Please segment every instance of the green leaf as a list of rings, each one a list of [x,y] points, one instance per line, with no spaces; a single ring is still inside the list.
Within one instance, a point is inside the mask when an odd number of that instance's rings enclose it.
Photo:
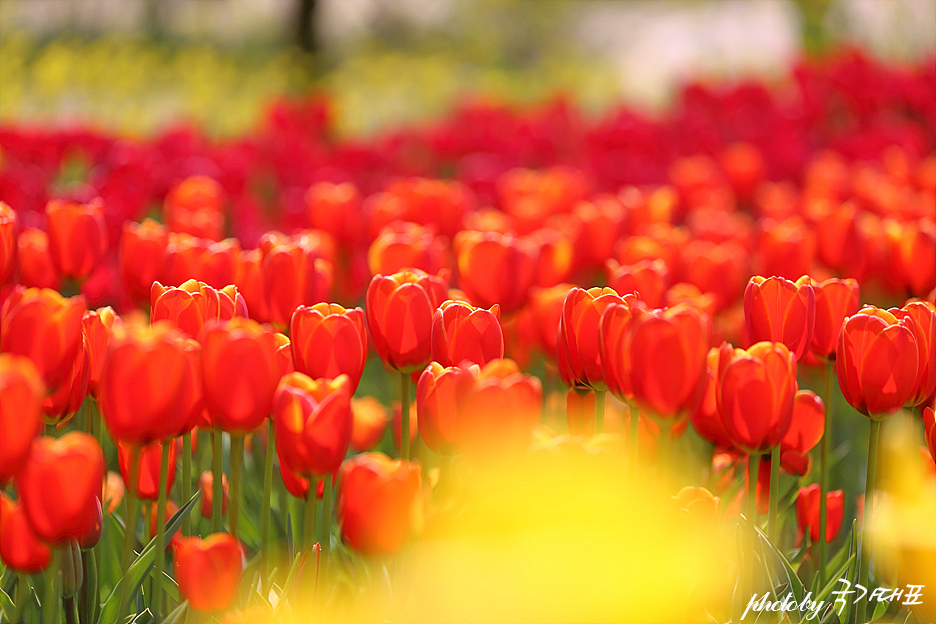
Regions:
[[[849,566],[850,566],[856,561],[856,555],[852,554],[836,571],[834,575],[832,575],[824,588],[816,594],[816,601],[825,600],[830,595],[832,591],[846,572]]]
[[[879,620],[885,613],[888,607],[889,603],[883,600],[880,600],[875,607],[871,620],[873,622]]]
[[[780,562],[786,572],[790,585],[791,590],[798,603],[801,603],[805,594],[805,590],[803,584],[790,563],[784,555],[772,545],[766,535],[756,526],[755,529],[760,538],[765,542],[774,555]]]
[[[184,601],[171,612],[167,616],[163,621],[162,624],[178,624],[184,621],[188,605],[188,601]]]
[[[0,589],[0,614],[4,614],[6,619],[8,620],[13,612],[14,608],[14,602],[6,592]]]
[[[295,557],[291,566],[285,583],[274,613],[279,610],[282,605],[287,602],[287,594],[290,593],[295,584],[295,580],[302,555],[302,553],[298,553]]]
[[[129,584],[131,589],[130,596],[135,596],[154,563],[156,546],[154,538],[145,546],[136,559],[130,566],[126,574],[118,581],[110,595],[102,606],[98,624],[109,624],[116,621],[118,615],[121,590],[124,584]],[[201,495],[200,489],[195,492],[190,500],[175,513],[166,524],[166,536],[172,536],[179,529],[183,521],[195,506]]]

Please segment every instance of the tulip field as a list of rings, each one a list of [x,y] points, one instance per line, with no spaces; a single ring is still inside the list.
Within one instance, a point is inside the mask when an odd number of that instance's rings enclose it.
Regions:
[[[441,118],[353,139],[335,131],[337,112],[326,93],[277,98],[249,132],[218,139],[194,123],[136,137],[88,126],[0,124],[0,622],[57,624],[410,622],[857,623],[932,624],[936,614],[936,62],[890,65],[854,48],[793,64],[782,79],[685,84],[670,108],[653,115],[620,104],[598,115],[584,113],[572,95],[523,106],[468,99]]]

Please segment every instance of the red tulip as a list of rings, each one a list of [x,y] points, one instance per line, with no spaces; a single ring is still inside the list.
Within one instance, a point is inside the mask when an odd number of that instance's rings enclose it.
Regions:
[[[143,505],[143,515],[147,520],[147,524],[149,528],[149,539],[151,540],[156,537],[158,525],[158,503],[154,501]],[[166,505],[165,514],[162,520],[163,524],[168,523],[171,518],[177,513],[179,509],[177,504],[171,500],[167,500]],[[165,548],[166,552],[175,548],[182,537],[181,528],[169,538]]]
[[[373,195],[366,201],[365,210],[369,213],[371,228],[376,232],[392,221],[409,221],[424,225],[436,225],[442,235],[452,236],[461,229],[465,214],[474,208],[474,196],[468,188],[459,182],[415,177],[396,179],[388,185],[385,192]]]
[[[487,309],[498,303],[505,314],[519,309],[526,301],[535,276],[537,250],[531,242],[506,234],[463,231],[456,236],[453,244],[457,258],[460,286],[472,302]]]
[[[856,313],[859,308],[859,283],[853,279],[829,279],[819,283],[813,282],[815,297],[815,322],[810,351],[813,356],[821,360],[828,359],[835,352],[841,330],[846,318]]]
[[[745,323],[749,340],[753,343],[762,341],[781,342],[787,346],[798,361],[804,358],[811,344],[815,321],[815,293],[809,277],[805,275],[794,282],[778,277],[765,278],[761,276],[753,276],[749,282],[744,294]]]
[[[559,325],[558,350],[558,365],[564,383],[568,386],[583,386],[598,390],[606,390],[607,386],[604,376],[599,345],[599,328],[602,315],[607,308],[615,304],[625,304],[624,300],[611,288],[594,288],[587,290],[573,288],[566,296]]]
[[[100,380],[100,402],[103,418],[113,438],[129,444],[141,445],[153,441],[176,437],[190,430],[196,424],[201,402],[201,381],[198,345],[165,323],[159,323],[149,328],[131,325],[113,334]]]
[[[758,248],[758,259],[757,266],[759,274],[793,280],[797,276],[809,273],[816,255],[817,237],[813,229],[798,216],[794,215],[778,222],[768,218],[760,222],[761,232]]]
[[[380,453],[365,453],[354,457],[344,462],[339,480],[337,510],[341,525],[342,539],[353,549],[367,556],[385,556],[400,550],[420,528],[422,503],[421,471],[418,464],[404,460],[393,460]]]
[[[581,225],[581,232],[577,241],[577,253],[587,267],[600,267],[605,260],[613,255],[615,242],[624,234],[626,212],[620,199],[616,196],[604,195],[595,198],[591,201],[581,201],[574,205],[572,213]]]
[[[271,411],[275,392],[283,371],[283,364],[278,352],[280,346],[275,334],[251,320],[236,317],[232,320],[215,323],[204,331],[202,353],[202,372],[204,403],[215,425],[230,433],[249,433],[258,428]]]
[[[82,350],[82,317],[85,311],[85,304],[82,298],[64,298],[57,292],[47,289],[24,289],[18,286],[6,300],[0,313],[0,351],[26,356],[32,360],[42,376],[48,392],[53,393],[70,379],[74,362]]]
[[[504,346],[503,334],[500,324],[500,308],[496,304],[489,310],[474,307],[467,303],[449,300],[442,303],[433,315],[431,335],[431,359],[445,366],[452,366],[465,360],[482,365],[493,359],[503,358]]]
[[[792,418],[796,388],[796,363],[790,350],[782,343],[758,342],[746,350],[734,349],[728,344],[722,344],[719,360],[717,403],[722,422],[735,447],[749,453],[763,453],[779,445],[788,431]]]
[[[906,304],[903,308],[888,310],[899,319],[907,319],[911,321],[910,325],[915,335],[918,353],[918,366],[917,383],[907,403],[908,406],[926,405],[930,402],[930,398],[936,393],[936,305],[928,302],[915,301]]]
[[[628,326],[625,351],[616,357],[623,357],[623,373],[629,377],[634,400],[650,414],[667,418],[672,418],[694,408],[704,393],[706,380],[706,359],[711,340],[712,327],[710,317],[691,306],[679,305],[664,310],[636,311]]]
[[[165,287],[157,281],[152,284],[151,299],[150,322],[154,323],[161,320],[167,320],[193,339],[200,339],[205,324],[211,321],[230,320],[236,316],[246,318],[248,315],[245,301],[233,284],[218,290],[191,278],[177,287]]]
[[[0,287],[4,284],[13,271],[17,251],[16,228],[16,214],[7,203],[0,201]]]
[[[135,449],[132,445],[118,441],[118,463],[121,476],[125,484],[131,487],[134,494],[137,498],[145,500],[157,500],[159,495],[159,487],[162,453],[164,444],[170,444],[168,467],[167,496],[174,482],[176,470],[176,446],[173,442],[160,440],[149,443],[139,448]],[[134,485],[131,475],[134,471],[134,453],[139,455],[140,463],[137,472],[138,478]]]
[[[821,489],[819,484],[813,484],[799,489],[796,504],[796,515],[798,528],[797,543],[801,543],[803,537],[808,529],[811,543],[817,543],[820,538],[820,515]],[[838,533],[842,524],[844,515],[844,495],[843,490],[827,491],[827,514],[825,542],[832,542]]]
[[[555,361],[558,355],[559,324],[565,299],[569,291],[575,287],[570,284],[560,284],[549,288],[543,289],[535,287],[531,290],[529,308],[536,334],[537,342],[540,347],[551,360]]]
[[[67,422],[80,408],[87,393],[90,368],[89,352],[84,338],[82,335],[82,346],[70,367],[70,373],[65,382],[61,384],[55,392],[47,396],[43,403],[43,410],[48,420],[58,423]]]
[[[226,610],[235,599],[244,567],[244,557],[241,545],[233,535],[222,533],[215,533],[203,540],[197,537],[181,537],[174,549],[174,570],[180,593],[193,609],[204,612],[212,612]]]
[[[53,263],[61,275],[83,281],[89,276],[107,251],[108,245],[108,237],[103,212],[103,203],[99,198],[88,204],[81,204],[74,202],[51,201],[46,207],[47,227],[49,242],[49,250]]]
[[[165,267],[162,281],[168,286],[179,286],[191,279],[203,282],[216,289],[220,289],[229,284],[233,284],[240,271],[241,247],[236,239],[227,239],[217,242],[207,239],[197,238],[181,233],[171,233],[168,237],[169,242],[165,250]]]
[[[429,448],[438,453],[449,454],[454,452],[457,441],[457,426],[466,397],[473,390],[476,377],[479,371],[459,366],[445,367],[437,362],[431,362],[421,375],[417,385],[415,404],[420,422],[420,432],[423,440]]]
[[[48,235],[43,231],[31,228],[25,228],[19,235],[17,239],[18,260],[21,276],[21,282],[26,286],[34,288],[47,288],[59,291],[62,281],[62,277],[53,263],[48,246]]]
[[[34,438],[40,434],[42,427],[42,403],[44,395],[44,387],[38,371],[30,359],[12,354],[0,353],[0,439],[3,443],[0,447],[0,484],[4,484],[14,476],[26,460]]]
[[[887,272],[894,284],[905,286],[914,295],[923,295],[936,287],[936,224],[932,217],[902,223],[887,219],[883,224],[885,235],[885,252]]]
[[[434,229],[407,222],[395,221],[384,227],[371,245],[367,253],[368,267],[372,275],[380,274],[387,275],[407,269],[419,269],[431,274],[436,274],[449,267],[448,252],[448,241],[436,235]]]
[[[141,223],[125,222],[119,246],[119,264],[124,283],[131,299],[138,304],[150,301],[152,283],[163,276],[166,251],[169,242],[168,231],[164,226],[150,219],[146,219]]]
[[[836,352],[836,371],[840,387],[846,400],[858,411],[873,419],[880,419],[900,408],[908,401],[919,386],[919,353],[912,320],[908,317],[899,318],[891,312],[867,306],[846,320],[841,332]]]
[[[353,422],[350,443],[351,448],[358,452],[368,451],[377,445],[383,437],[387,424],[388,416],[386,407],[379,401],[372,397],[352,398],[351,403]]]
[[[523,239],[530,242],[536,247],[536,269],[533,284],[540,287],[550,287],[560,284],[569,280],[574,269],[574,247],[572,239],[563,230],[550,228],[537,229]]]
[[[202,493],[200,510],[201,516],[207,519],[212,519],[213,501],[213,473],[210,471],[203,471],[198,480],[198,488]],[[226,515],[228,504],[228,493],[229,489],[226,475],[222,474],[222,515]]]
[[[636,311],[643,308],[643,303],[632,295],[627,295],[623,298],[624,303],[610,305],[600,317],[599,344],[604,381],[610,391],[621,400],[629,400],[633,395],[629,369],[626,363],[629,346],[629,326]]]
[[[717,397],[719,362],[721,349],[712,347],[707,354],[706,379],[706,388],[703,397],[691,414],[691,422],[697,433],[704,439],[712,443],[717,447],[728,448],[732,447],[732,439],[722,420],[718,410]]]
[[[322,258],[320,252],[309,245],[297,241],[274,246],[265,254],[262,267],[267,308],[267,312],[272,322],[284,326],[288,324],[295,309],[300,306],[309,306],[326,301],[332,282],[332,266],[330,262]]]
[[[669,284],[669,271],[665,263],[661,260],[642,260],[632,265],[619,265],[614,259],[608,259],[605,264],[605,273],[608,286],[622,296],[634,293],[652,309],[662,307],[664,294]]]
[[[19,501],[13,501],[4,493],[0,491],[0,560],[4,565],[17,572],[25,574],[32,574],[40,572],[46,569],[51,561],[51,549],[37,537],[29,523]]]
[[[90,310],[85,313],[82,320],[82,328],[87,349],[89,369],[88,378],[88,392],[97,399],[99,395],[99,388],[100,380],[106,358],[111,337],[115,327],[123,328],[123,322],[110,306],[95,310]]]
[[[72,431],[58,439],[39,437],[34,440],[30,454],[14,481],[27,518],[37,536],[50,543],[59,544],[70,539],[79,540],[95,530],[100,514],[100,499],[105,467],[103,451],[92,435]]]
[[[345,182],[336,184],[329,182],[318,182],[310,187],[306,195],[308,219],[311,227],[327,232],[344,247],[351,247],[360,240],[364,226],[360,192],[352,182]]]
[[[816,229],[818,256],[822,263],[830,268],[841,271],[848,275],[854,276],[866,261],[864,254],[865,243],[862,239],[862,234],[858,226],[858,211],[852,202],[839,203],[826,200],[816,200],[806,204],[804,209]]]
[[[283,377],[276,392],[273,409],[273,414],[278,453],[282,462],[292,471],[304,477],[317,478],[333,473],[337,470],[345,456],[351,439],[352,423],[350,400],[351,391],[350,381],[346,375],[341,375],[333,380],[322,379],[314,380],[301,373],[293,373]]]
[[[367,357],[367,337],[364,312],[359,308],[347,309],[337,304],[319,303],[312,306],[299,306],[293,313],[290,324],[291,352],[296,370],[315,379],[322,378],[333,379],[342,374],[348,375],[351,385],[351,395],[355,391],[362,375]]]
[[[219,183],[213,179],[205,176],[191,176],[176,184],[165,197],[164,210],[166,222],[172,232],[180,232],[207,239],[216,240],[221,238],[224,224],[223,205],[223,189]]]
[[[432,318],[436,309],[447,297],[445,277],[431,276],[419,270],[408,270],[389,276],[375,275],[367,290],[365,310],[368,329],[376,351],[388,368],[407,373],[423,368],[430,360]]]
[[[825,418],[825,407],[821,399],[811,391],[805,390],[796,391],[790,426],[783,438],[781,447],[785,451],[791,451],[801,454],[806,454],[818,444],[824,434]]]
[[[241,270],[236,283],[239,293],[243,296],[246,303],[250,318],[259,322],[267,322],[269,318],[267,307],[262,268],[263,254],[261,249],[248,250],[240,251],[239,265]]]

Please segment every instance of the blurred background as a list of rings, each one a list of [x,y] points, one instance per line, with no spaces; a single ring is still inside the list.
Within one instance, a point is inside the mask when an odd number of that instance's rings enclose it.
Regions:
[[[131,135],[151,134],[182,122],[197,122],[210,136],[225,137],[251,130],[276,96],[322,90],[331,96],[337,132],[348,137],[367,137],[387,128],[438,118],[467,96],[509,103],[530,103],[561,95],[595,115],[622,101],[651,113],[665,107],[688,79],[711,81],[755,75],[769,81],[783,79],[794,61],[841,44],[855,44],[888,61],[920,61],[936,51],[936,0],[616,0],[0,0],[0,123],[69,125],[79,123]]]

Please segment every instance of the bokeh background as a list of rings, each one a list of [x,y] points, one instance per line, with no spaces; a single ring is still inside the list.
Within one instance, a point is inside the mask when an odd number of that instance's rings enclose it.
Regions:
[[[562,94],[593,115],[623,101],[647,112],[665,108],[687,80],[716,81],[751,76],[780,81],[803,54],[819,54],[835,45],[854,44],[888,61],[905,62],[931,57],[936,49],[936,0],[616,0],[0,0],[0,123],[85,124],[130,135],[151,134],[184,122],[196,122],[211,136],[232,136],[252,129],[272,99],[283,94],[323,91],[331,96],[337,131],[348,137],[368,137],[389,128],[438,118],[463,99],[481,97],[509,103],[530,103]]]

